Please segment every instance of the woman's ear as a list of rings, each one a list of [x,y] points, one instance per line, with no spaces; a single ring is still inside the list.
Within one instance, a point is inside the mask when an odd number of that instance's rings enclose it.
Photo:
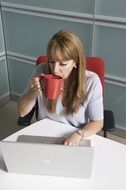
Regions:
[[[75,66],[72,67],[76,68],[77,66],[75,61],[73,61],[73,65]]]

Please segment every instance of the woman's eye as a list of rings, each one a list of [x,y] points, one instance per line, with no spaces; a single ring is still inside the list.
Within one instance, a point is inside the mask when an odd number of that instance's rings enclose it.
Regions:
[[[66,66],[67,64],[61,62],[60,65],[61,66]]]
[[[58,62],[59,64],[59,66],[63,67],[67,65],[66,63],[62,62]],[[47,61],[50,63],[48,64],[55,65],[56,62],[54,61]]]

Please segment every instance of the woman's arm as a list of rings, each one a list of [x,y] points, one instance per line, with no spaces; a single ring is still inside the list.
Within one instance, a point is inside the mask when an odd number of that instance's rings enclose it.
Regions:
[[[19,114],[22,118],[23,117],[29,113],[35,104],[36,103],[36,99],[41,90],[41,86],[40,84],[39,77],[35,77],[31,80],[29,89],[26,94],[25,94],[19,99],[18,104],[18,108]]]
[[[97,134],[100,130],[101,132],[101,130],[103,127],[103,120],[96,120],[98,121],[93,121],[89,123],[83,128],[81,129],[84,135],[84,137],[88,137],[92,135]]]
[[[95,134],[99,132],[103,127],[103,120],[96,120],[98,121],[93,121],[84,126],[83,128],[78,131],[81,131],[82,132],[82,136],[81,134],[80,134],[77,132],[74,133],[69,137],[65,140],[64,144],[67,145],[77,145],[79,144],[81,139],[82,139],[82,137],[83,135],[83,138],[85,138]]]

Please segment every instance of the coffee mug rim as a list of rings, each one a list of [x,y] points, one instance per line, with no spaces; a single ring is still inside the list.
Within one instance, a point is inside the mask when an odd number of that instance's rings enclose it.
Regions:
[[[62,79],[63,81],[63,78],[59,76],[51,74],[43,74],[39,76],[42,77],[55,79]]]

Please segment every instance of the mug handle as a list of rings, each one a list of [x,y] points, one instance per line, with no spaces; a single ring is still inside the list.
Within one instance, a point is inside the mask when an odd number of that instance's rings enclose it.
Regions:
[[[41,87],[42,91],[44,91],[44,79],[45,73],[44,75],[43,73],[39,75]]]

